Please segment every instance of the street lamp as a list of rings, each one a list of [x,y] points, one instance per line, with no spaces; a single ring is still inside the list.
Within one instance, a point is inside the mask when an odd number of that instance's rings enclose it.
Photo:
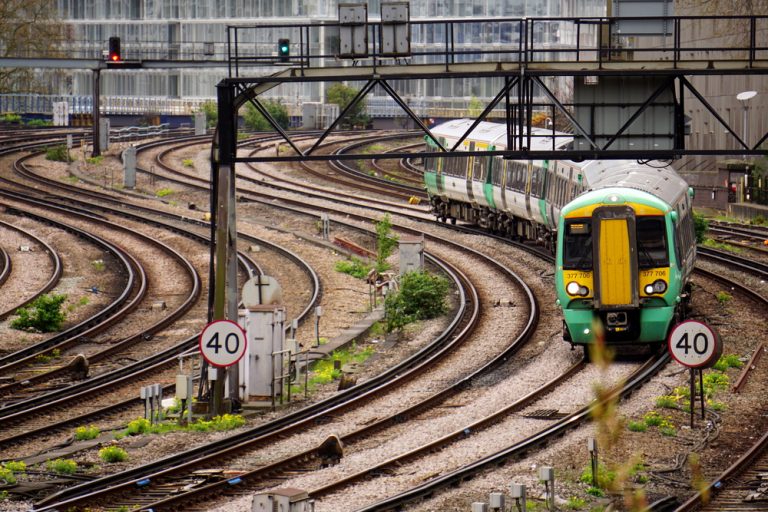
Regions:
[[[741,92],[736,95],[736,99],[743,104],[743,130],[742,135],[744,143],[749,150],[748,135],[748,101],[757,95],[757,91],[752,90],[748,91]],[[745,155],[746,160],[747,155]]]

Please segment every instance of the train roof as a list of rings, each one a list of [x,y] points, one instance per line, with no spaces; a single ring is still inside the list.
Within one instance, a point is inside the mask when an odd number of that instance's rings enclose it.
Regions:
[[[487,122],[483,121],[474,128],[467,138],[468,140],[485,143],[492,145],[501,151],[507,147],[506,128],[505,124]],[[443,123],[431,128],[431,132],[436,136],[459,140],[475,121],[470,119],[458,119]],[[531,150],[546,150],[552,148],[552,130],[541,128],[533,128],[531,134],[537,136],[532,138]],[[556,139],[556,147],[561,147],[573,140],[572,134],[554,132]]]
[[[635,160],[597,160],[584,163],[582,169],[591,190],[612,187],[625,187],[644,191],[653,194],[670,205],[674,204],[680,195],[687,192],[688,185],[673,169],[662,162],[652,161],[647,164],[639,163]]]

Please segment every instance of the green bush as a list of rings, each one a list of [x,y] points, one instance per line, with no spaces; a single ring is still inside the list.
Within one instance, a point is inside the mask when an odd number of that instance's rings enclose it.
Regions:
[[[63,145],[59,145],[46,150],[46,159],[52,161],[66,162],[70,162],[71,158],[67,147]]]
[[[100,430],[98,427],[91,425],[87,426],[83,426],[75,428],[75,439],[79,441],[95,439],[100,435]]]
[[[446,278],[430,274],[424,271],[407,272],[402,277],[399,292],[388,294],[385,301],[386,331],[391,332],[415,321],[434,318],[444,313],[448,309],[445,301],[450,285]]]
[[[46,294],[34,300],[30,306],[19,308],[16,312],[17,318],[12,321],[10,325],[13,329],[24,330],[33,330],[41,332],[51,332],[58,331],[65,320],[66,316],[61,307],[67,296],[63,294],[54,295]]]
[[[45,463],[48,470],[59,474],[74,474],[77,470],[77,464],[74,460],[68,459],[60,459],[49,460]]]
[[[100,458],[104,461],[108,463],[124,462],[124,461],[128,460],[128,456],[127,452],[123,449],[117,446],[108,446],[99,450],[98,454]]]
[[[694,213],[693,214],[696,242],[699,244],[703,243],[709,224],[708,220],[702,215]]]
[[[334,269],[339,272],[345,273],[357,278],[362,279],[366,278],[372,267],[356,257],[351,257],[350,259],[337,262]]]

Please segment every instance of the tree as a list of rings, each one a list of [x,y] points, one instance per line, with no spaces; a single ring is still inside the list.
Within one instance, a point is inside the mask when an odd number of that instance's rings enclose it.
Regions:
[[[51,0],[3,0],[0,4],[0,57],[11,58],[55,57],[60,55],[56,50],[60,42],[64,40],[64,31],[56,16],[56,2]],[[49,87],[42,81],[36,80],[34,70],[27,68],[0,68],[0,93],[16,92],[16,91],[45,93]]]
[[[336,83],[327,89],[327,102],[338,105],[341,112],[355,98],[359,90],[341,83]],[[356,126],[364,126],[368,124],[369,120],[367,113],[367,106],[364,98],[348,111],[342,121],[342,125],[350,128]]]
[[[246,111],[244,117],[245,126],[250,129],[256,131],[270,131],[274,129],[264,116],[250,102],[246,106]],[[270,115],[282,129],[287,129],[289,124],[289,117],[287,107],[279,101],[273,100],[266,100],[261,103]]]
[[[212,100],[209,100],[202,103],[199,108],[199,111],[205,113],[207,127],[211,128],[216,126],[218,122],[218,106],[216,102]]]

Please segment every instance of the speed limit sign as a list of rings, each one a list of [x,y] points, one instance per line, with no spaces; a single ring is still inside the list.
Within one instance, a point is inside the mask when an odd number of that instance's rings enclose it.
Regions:
[[[690,368],[707,368],[713,366],[722,354],[722,344],[720,339],[709,326],[699,321],[689,320],[676,325],[672,330],[668,339],[668,348],[673,358],[683,365]]]
[[[244,356],[246,349],[246,335],[242,328],[236,323],[230,320],[219,320],[210,323],[205,327],[200,336],[199,342],[200,350],[204,358],[212,365],[218,367],[228,367],[238,362]]]

